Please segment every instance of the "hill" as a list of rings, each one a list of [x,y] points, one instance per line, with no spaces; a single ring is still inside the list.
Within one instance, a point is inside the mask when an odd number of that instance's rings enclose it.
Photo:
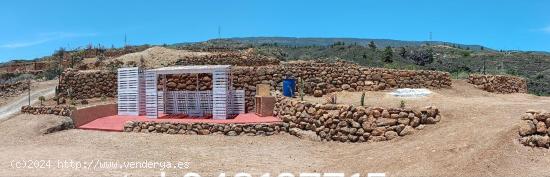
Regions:
[[[471,50],[482,50],[482,48],[487,49],[487,48],[480,45],[470,45],[454,43],[439,41],[410,41],[387,39],[379,39],[357,38],[306,38],[284,37],[245,37],[241,38],[229,38],[225,40],[235,41],[246,44],[260,45],[265,44],[274,44],[286,46],[296,46],[300,47],[309,46],[329,46],[335,43],[340,42],[345,44],[367,46],[371,41],[375,43],[380,47],[384,47],[388,46],[395,47],[404,47],[408,46],[413,47],[418,47],[424,45],[442,45],[453,46],[464,49],[468,48]]]
[[[257,57],[272,57],[283,61],[296,60],[310,60],[315,59],[330,60],[339,59],[352,61],[365,66],[404,69],[418,69],[446,71],[452,73],[454,78],[466,78],[469,73],[504,74],[521,76],[528,79],[530,93],[541,95],[550,95],[550,56],[547,52],[525,51],[498,51],[478,45],[471,45],[459,44],[437,41],[407,41],[384,39],[330,38],[259,37],[248,37],[244,38],[214,39],[202,42],[190,42],[161,46],[172,50],[166,50],[157,46],[150,50],[144,51],[154,46],[147,45],[108,49],[91,47],[68,51],[62,50],[55,51],[53,55],[44,57],[35,61],[49,61],[50,67],[44,69],[44,75],[48,78],[52,78],[65,68],[93,69],[99,67],[105,67],[110,68],[139,63],[143,59],[145,63],[164,63],[164,65],[195,54],[208,55],[240,52],[252,48]],[[0,64],[0,74],[3,69]]]

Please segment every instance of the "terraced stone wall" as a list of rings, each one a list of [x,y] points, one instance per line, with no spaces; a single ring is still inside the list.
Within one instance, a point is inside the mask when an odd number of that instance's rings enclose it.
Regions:
[[[467,82],[472,84],[476,87],[483,90],[490,92],[500,93],[504,94],[515,93],[527,93],[527,84],[526,79],[520,77],[504,75],[485,75],[474,74],[470,75]]]

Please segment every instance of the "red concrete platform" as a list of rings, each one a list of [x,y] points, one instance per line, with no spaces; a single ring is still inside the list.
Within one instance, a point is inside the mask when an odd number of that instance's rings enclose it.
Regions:
[[[231,124],[245,124],[264,123],[268,123],[283,122],[279,118],[271,116],[267,117],[260,117],[253,113],[248,113],[244,114],[241,114],[232,119],[221,120],[217,120],[209,118],[192,118],[181,116],[163,116],[156,119],[147,118],[146,116],[122,116],[116,115],[105,117],[99,118],[95,120],[85,124],[76,128],[90,130],[112,131],[116,131],[120,132],[123,131],[124,125],[127,121],[143,121],[166,122],[189,123],[201,123],[199,122],[208,123]]]

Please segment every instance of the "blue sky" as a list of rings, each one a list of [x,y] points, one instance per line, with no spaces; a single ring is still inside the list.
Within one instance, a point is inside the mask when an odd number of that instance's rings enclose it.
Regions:
[[[15,59],[31,59],[51,54],[55,50],[61,47],[72,48],[89,44],[101,44],[108,47],[123,45],[125,33],[129,44],[156,44],[201,41],[218,37],[218,26],[221,26],[221,37],[279,36],[296,37],[333,37],[380,38],[406,40],[428,40],[430,31],[434,40],[471,44],[479,44],[498,49],[509,49],[550,51],[550,0],[467,0],[445,1],[438,0],[328,1],[318,0],[314,1],[282,0],[265,1],[242,0],[220,1],[213,0],[181,1],[155,1],[123,0],[109,1],[59,0],[37,1],[14,0],[0,2],[0,62]]]

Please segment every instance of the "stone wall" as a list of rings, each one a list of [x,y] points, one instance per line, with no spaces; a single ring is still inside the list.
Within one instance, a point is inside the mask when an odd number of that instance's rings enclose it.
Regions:
[[[290,62],[272,66],[245,67],[239,66],[232,68],[233,84],[236,89],[244,89],[246,97],[247,107],[249,111],[254,109],[253,100],[256,84],[270,84],[273,89],[281,90],[283,78],[288,75],[298,78],[299,77],[304,79],[304,92],[309,95],[320,96],[328,93],[345,90],[350,91],[361,91],[365,90],[374,91],[395,88],[446,88],[451,87],[451,83],[450,74],[446,72],[419,70],[395,70],[391,69],[362,67],[348,62],[327,63],[311,61],[306,62],[302,61],[298,62]],[[67,88],[73,88],[73,94],[78,98],[82,99],[94,97],[99,97],[102,95],[112,97],[116,96],[116,73],[104,72],[77,72],[70,70],[64,73],[60,85],[60,92],[66,96]],[[173,75],[167,77],[167,86],[168,90],[194,90],[198,88],[201,90],[210,90],[212,87],[210,74],[203,74],[199,75],[200,81],[197,87],[196,75]],[[159,88],[161,88],[163,81],[159,81]]]
[[[277,134],[282,131],[286,131],[281,123],[273,123],[251,124],[227,124],[205,123],[186,123],[164,122],[152,122],[130,121],[125,123],[124,128],[124,132],[158,133],[173,134],[201,135],[216,134],[221,134],[230,136],[245,135],[261,135],[268,136],[272,135]]]
[[[21,107],[21,111],[22,113],[37,114],[51,114],[63,116],[70,116],[72,111],[75,109],[67,106],[23,106]]]
[[[314,104],[299,101],[281,97],[277,97],[276,110],[273,112],[284,122],[271,123],[249,124],[226,124],[204,123],[188,123],[137,121],[129,121],[124,126],[124,132],[158,133],[198,135],[219,134],[231,136],[244,135],[264,135],[268,136],[282,132],[286,132],[299,137],[309,134],[314,139],[325,141],[354,142],[369,142],[390,140],[402,136],[410,135],[424,128],[425,124],[435,124],[441,120],[441,116],[439,111],[436,107],[431,106],[418,110],[413,110],[405,108],[399,108],[359,107],[348,105]]]
[[[178,65],[222,65],[245,66],[254,66],[277,65],[281,62],[275,58],[257,54],[252,50],[248,49],[248,50],[229,52],[217,53],[210,55],[189,56],[177,60],[175,64]]]
[[[80,71],[68,69],[61,76],[58,88],[58,93],[59,97],[63,97],[68,98],[73,97],[79,99],[85,99],[104,96],[107,97],[115,97],[117,94],[117,75],[115,72],[103,71]]]
[[[425,124],[435,124],[441,120],[441,116],[438,109],[433,106],[428,107],[418,110],[413,110],[406,108],[393,108],[369,107],[364,107],[349,105],[316,104],[285,98],[279,96],[274,113],[282,119],[288,129],[298,128],[302,130],[313,131],[324,141],[357,142],[384,141],[411,134],[418,130],[423,129]]]
[[[504,75],[485,75],[474,74],[470,75],[467,82],[472,84],[476,87],[489,92],[501,93],[505,94],[512,93],[527,93],[527,84],[526,79],[520,77]]]
[[[550,136],[549,138],[550,132],[550,113],[545,111],[528,110],[527,112],[521,115],[521,122],[519,126],[519,133],[520,137],[519,139],[520,143],[527,146],[536,147],[542,147],[546,148],[550,147]]]
[[[4,98],[14,96],[19,95],[26,91],[28,87],[28,85],[26,82],[20,81],[19,82],[9,83],[0,84],[0,98]]]

